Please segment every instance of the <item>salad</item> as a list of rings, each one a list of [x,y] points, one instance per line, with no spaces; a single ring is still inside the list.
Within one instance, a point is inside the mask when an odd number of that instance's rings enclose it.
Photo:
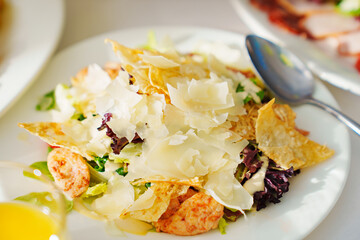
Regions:
[[[120,229],[131,233],[142,234],[153,231],[179,235],[194,235],[217,229],[225,233],[225,226],[252,211],[259,211],[271,203],[278,203],[285,192],[289,191],[289,178],[299,173],[300,169],[314,165],[331,157],[334,151],[309,139],[307,131],[299,129],[295,124],[295,114],[289,106],[275,103],[261,81],[250,69],[244,67],[247,60],[238,50],[219,43],[201,43],[192,53],[179,53],[168,38],[158,43],[150,32],[148,43],[140,48],[129,48],[111,40],[106,40],[119,58],[119,62],[109,62],[103,67],[92,64],[79,71],[71,80],[71,85],[60,84],[52,91],[44,95],[36,109],[49,111],[53,118],[52,122],[22,123],[18,125],[49,143],[49,153],[46,162],[37,162],[32,165],[50,176],[68,198],[70,207],[90,217],[106,221]]]

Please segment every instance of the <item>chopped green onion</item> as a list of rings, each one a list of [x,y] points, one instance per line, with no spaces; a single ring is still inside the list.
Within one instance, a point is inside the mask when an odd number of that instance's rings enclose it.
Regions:
[[[72,119],[77,119],[75,120],[82,121],[86,119],[86,117],[81,113],[75,113],[72,117]]]
[[[243,101],[245,105],[246,104],[252,100],[252,97],[248,95]]]
[[[126,176],[128,172],[123,168],[125,167],[121,167],[116,170],[116,171],[119,175],[124,176]]]
[[[236,92],[244,92],[244,87],[239,83],[236,89]]]
[[[145,187],[147,188],[151,187],[151,182],[147,182],[149,183],[145,183]]]
[[[109,157],[99,157],[95,156],[94,161],[95,161],[97,165],[95,166],[94,167],[95,170],[99,172],[104,172],[105,170],[105,163],[107,162],[108,158]]]
[[[260,99],[262,101],[264,99],[265,93],[262,89],[261,91],[257,92],[256,94]]]

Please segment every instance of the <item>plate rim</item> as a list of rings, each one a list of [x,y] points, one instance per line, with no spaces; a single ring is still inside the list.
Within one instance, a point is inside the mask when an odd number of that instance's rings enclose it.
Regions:
[[[28,76],[24,76],[27,80],[22,83],[20,88],[18,88],[11,93],[11,97],[6,100],[5,99],[6,103],[0,106],[0,120],[4,116],[6,112],[13,107],[31,86],[39,77],[44,69],[47,63],[48,63],[55,52],[59,43],[64,29],[65,15],[65,0],[52,0],[57,6],[56,11],[60,12],[59,13],[60,17],[58,20],[60,24],[56,25],[56,33],[52,39],[53,40],[48,46],[47,52],[43,54],[40,61],[36,64],[37,66],[33,68],[32,73]],[[10,6],[10,8],[13,8],[12,4],[14,4],[13,0],[9,0],[9,2],[5,4]],[[17,4],[22,10],[25,7],[20,4]],[[16,32],[17,30],[11,29],[10,28],[11,32]],[[38,7],[39,11],[42,11],[40,6]],[[7,61],[12,59],[5,58]],[[9,38],[13,37],[12,33]],[[25,22],[21,22],[22,26]],[[3,73],[1,73],[0,77],[2,77]],[[10,20],[15,22],[15,19]],[[13,16],[14,19],[17,16]],[[34,3],[39,3],[35,1]],[[2,84],[5,82],[0,82]],[[13,11],[13,9],[10,10]]]

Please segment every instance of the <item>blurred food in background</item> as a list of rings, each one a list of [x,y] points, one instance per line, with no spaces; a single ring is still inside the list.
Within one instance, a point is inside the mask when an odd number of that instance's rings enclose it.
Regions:
[[[341,58],[350,63],[360,72],[360,0],[342,0],[338,1],[330,0],[250,0],[253,6],[267,13],[269,21],[275,25],[289,32],[300,36],[301,37],[315,41],[320,47],[334,55]]]

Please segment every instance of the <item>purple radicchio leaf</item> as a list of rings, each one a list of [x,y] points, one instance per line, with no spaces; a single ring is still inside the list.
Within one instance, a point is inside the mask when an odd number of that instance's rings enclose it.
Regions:
[[[257,155],[257,154],[259,151],[258,149],[251,145],[248,145],[243,151],[242,153],[244,157],[243,162],[248,169],[249,169],[248,173],[251,174],[256,172],[262,166],[263,162],[258,160]]]
[[[241,216],[242,216],[242,214],[239,210],[235,210],[229,209],[225,207],[224,208],[224,213],[223,217],[224,217],[228,220],[234,222]]]
[[[101,126],[97,129],[100,131],[106,128],[106,135],[112,139],[111,147],[114,153],[116,154],[120,154],[120,152],[129,142],[127,138],[125,137],[120,138],[116,136],[116,135],[113,131],[107,124],[111,119],[112,117],[112,113],[105,113],[103,118]],[[143,142],[143,138],[142,140],[139,135],[136,133],[134,138],[133,138],[131,142],[136,143],[138,143]]]
[[[281,198],[285,192],[288,192],[290,183],[289,182],[289,178],[296,175],[301,171],[298,170],[294,172],[293,167],[292,168],[285,170],[271,169],[267,169],[264,181],[265,187],[264,191],[254,192],[254,200],[257,205],[257,211],[261,210],[261,209],[266,207],[268,202],[275,203],[273,204],[279,203]]]

